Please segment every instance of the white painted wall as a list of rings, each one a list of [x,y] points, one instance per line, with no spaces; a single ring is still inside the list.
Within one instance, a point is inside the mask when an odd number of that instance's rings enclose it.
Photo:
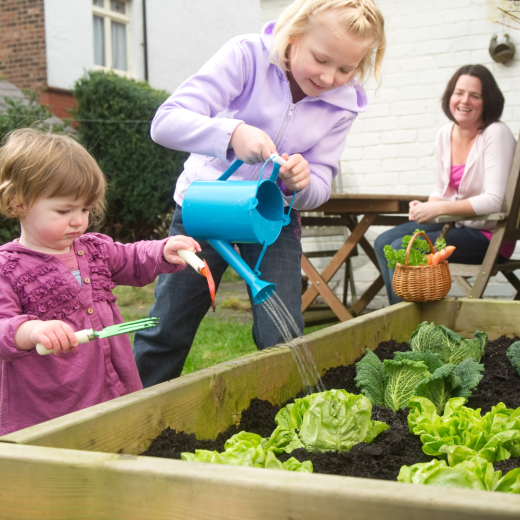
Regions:
[[[448,80],[458,67],[467,64],[481,63],[492,71],[506,99],[506,105],[502,119],[517,137],[520,130],[520,48],[513,62],[503,65],[493,62],[488,53],[489,42],[493,34],[502,32],[502,26],[489,22],[487,0],[375,0],[385,17],[388,46],[384,64],[383,78],[378,90],[373,82],[366,87],[372,105],[355,123],[346,141],[345,151],[341,159],[341,174],[334,185],[335,191],[351,193],[408,194],[429,195],[433,189],[434,171],[434,141],[437,130],[448,121],[440,108],[440,100]],[[365,255],[353,259],[358,294],[376,278],[376,270]],[[511,298],[513,290],[501,274],[490,281],[484,297]],[[308,250],[324,250],[340,244],[340,238],[305,238],[304,247]],[[291,2],[282,0],[262,0],[263,20],[275,18],[284,6]],[[370,307],[375,308],[388,304],[383,290]],[[372,243],[378,234],[388,228],[371,228],[367,236]],[[520,31],[509,30],[512,41],[520,47]],[[322,269],[328,261],[316,259],[312,261]],[[520,260],[520,244],[513,258]],[[339,275],[335,279],[340,293],[341,282]],[[455,287],[451,295],[463,295]]]
[[[85,70],[91,69],[93,63],[92,0],[44,0],[48,86],[66,89],[72,89],[75,81],[83,75]]]
[[[152,86],[172,92],[187,78],[198,71],[203,64],[228,40],[237,35],[260,31],[262,23],[261,18],[260,0],[229,0],[225,1],[205,0],[168,0],[147,0],[148,53],[149,73],[149,80]]]
[[[148,71],[150,86],[172,92],[183,81],[198,70],[224,43],[234,36],[251,32],[258,32],[262,27],[260,0],[167,0],[147,0]],[[75,81],[93,67],[93,49],[92,0],[44,0],[48,79],[49,86],[67,89],[72,89]],[[142,11],[142,0],[130,0],[129,4],[130,12],[130,50],[131,76],[140,80],[144,79],[144,61]]]

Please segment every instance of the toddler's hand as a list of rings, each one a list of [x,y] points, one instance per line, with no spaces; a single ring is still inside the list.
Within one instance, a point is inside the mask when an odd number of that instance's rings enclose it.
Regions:
[[[287,189],[291,191],[300,191],[310,183],[311,172],[310,171],[309,164],[300,154],[296,154],[289,156],[286,152],[281,157],[287,161],[284,165],[280,167],[280,177],[283,181]]]
[[[272,153],[276,153],[276,147],[270,137],[263,131],[255,127],[242,123],[236,127],[231,137],[230,144],[237,158],[247,164],[253,164],[266,161]]]
[[[183,235],[177,235],[171,237],[165,245],[163,252],[163,256],[165,260],[172,264],[184,265],[187,263],[176,253],[180,249],[185,249],[190,251],[201,252],[201,247],[193,238]]]
[[[49,321],[39,321],[35,324],[30,333],[29,338],[32,344],[33,349],[37,343],[41,343],[45,348],[53,350],[55,355],[58,355],[62,352],[74,352],[78,344],[76,336],[72,328],[67,324],[58,320],[53,320]]]

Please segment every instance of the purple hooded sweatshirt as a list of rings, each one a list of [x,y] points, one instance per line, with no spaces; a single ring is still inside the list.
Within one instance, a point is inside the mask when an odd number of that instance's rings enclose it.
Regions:
[[[289,82],[284,70],[270,62],[269,56],[273,40],[274,22],[269,22],[261,33],[236,37],[223,46],[197,73],[182,84],[158,110],[152,123],[151,134],[153,140],[166,147],[191,153],[177,182],[174,200],[181,205],[186,189],[194,180],[216,180],[235,158],[229,144],[233,131],[242,122],[265,131],[272,139],[279,153],[300,154],[310,163],[311,183],[296,195],[294,207],[301,210],[314,209],[329,199],[332,180],[337,174],[346,136],[358,113],[366,111],[368,107],[367,96],[360,85],[348,85],[293,103]],[[230,180],[252,180],[258,178],[262,164],[249,165],[243,164]],[[287,205],[292,195],[282,187]],[[264,177],[268,176],[273,168],[270,164],[264,171]]]
[[[143,286],[152,282],[159,273],[181,272],[186,266],[169,264],[163,257],[165,241],[144,241],[131,244],[119,244],[105,235],[90,233],[75,239],[73,245],[82,279],[82,287],[65,264],[54,256],[29,249],[15,241],[0,246],[0,436],[24,428],[142,389],[129,338],[126,334],[93,341],[79,346],[75,352],[40,357],[36,350],[20,351],[15,344],[15,335],[18,327],[28,320],[62,320],[76,331],[92,328],[97,331],[123,321],[111,290],[117,285]]]

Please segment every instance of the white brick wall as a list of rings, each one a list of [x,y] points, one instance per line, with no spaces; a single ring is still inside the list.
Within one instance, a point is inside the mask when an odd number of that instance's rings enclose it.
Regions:
[[[434,141],[437,130],[448,121],[441,109],[440,100],[448,80],[459,66],[480,63],[491,69],[507,101],[502,119],[517,137],[520,129],[520,49],[513,61],[505,65],[494,63],[487,52],[492,34],[503,32],[502,26],[489,22],[487,0],[375,0],[385,18],[388,45],[383,68],[383,77],[378,89],[373,80],[366,86],[372,107],[359,117],[347,138],[345,151],[341,159],[340,177],[336,181],[334,187],[337,192],[360,193],[429,195],[433,187],[435,163],[434,158]],[[375,278],[377,271],[365,256],[354,259],[355,277],[359,295]],[[487,298],[510,298],[514,292],[503,276],[499,275],[492,279],[485,293]],[[274,19],[289,2],[282,0],[262,0],[262,17],[264,21]],[[309,238],[303,243],[308,250],[327,249],[331,246],[325,238],[319,242]],[[370,307],[375,308],[388,304],[383,290]],[[371,228],[366,237],[372,242],[385,228]],[[506,29],[515,45],[520,46],[520,32]],[[327,264],[326,260],[313,259],[313,263],[321,269]],[[461,296],[459,289],[455,286],[450,294]],[[513,257],[520,260],[520,244]]]

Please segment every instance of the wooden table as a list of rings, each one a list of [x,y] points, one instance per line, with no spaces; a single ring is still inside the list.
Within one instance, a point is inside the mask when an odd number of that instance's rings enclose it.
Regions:
[[[333,194],[327,202],[312,212],[323,212],[325,216],[320,217],[302,216],[302,226],[346,226],[351,232],[348,238],[332,258],[328,265],[320,274],[311,263],[308,256],[302,255],[302,268],[312,284],[302,296],[302,312],[303,314],[320,294],[340,321],[346,321],[360,314],[377,294],[384,285],[381,273],[377,278],[356,302],[348,309],[335,295],[328,284],[344,262],[348,260],[358,245],[362,248],[375,266],[380,270],[373,247],[364,236],[369,227],[373,225],[394,226],[408,222],[408,210],[410,201],[415,200],[426,202],[429,197],[408,195],[375,195],[353,194]]]

